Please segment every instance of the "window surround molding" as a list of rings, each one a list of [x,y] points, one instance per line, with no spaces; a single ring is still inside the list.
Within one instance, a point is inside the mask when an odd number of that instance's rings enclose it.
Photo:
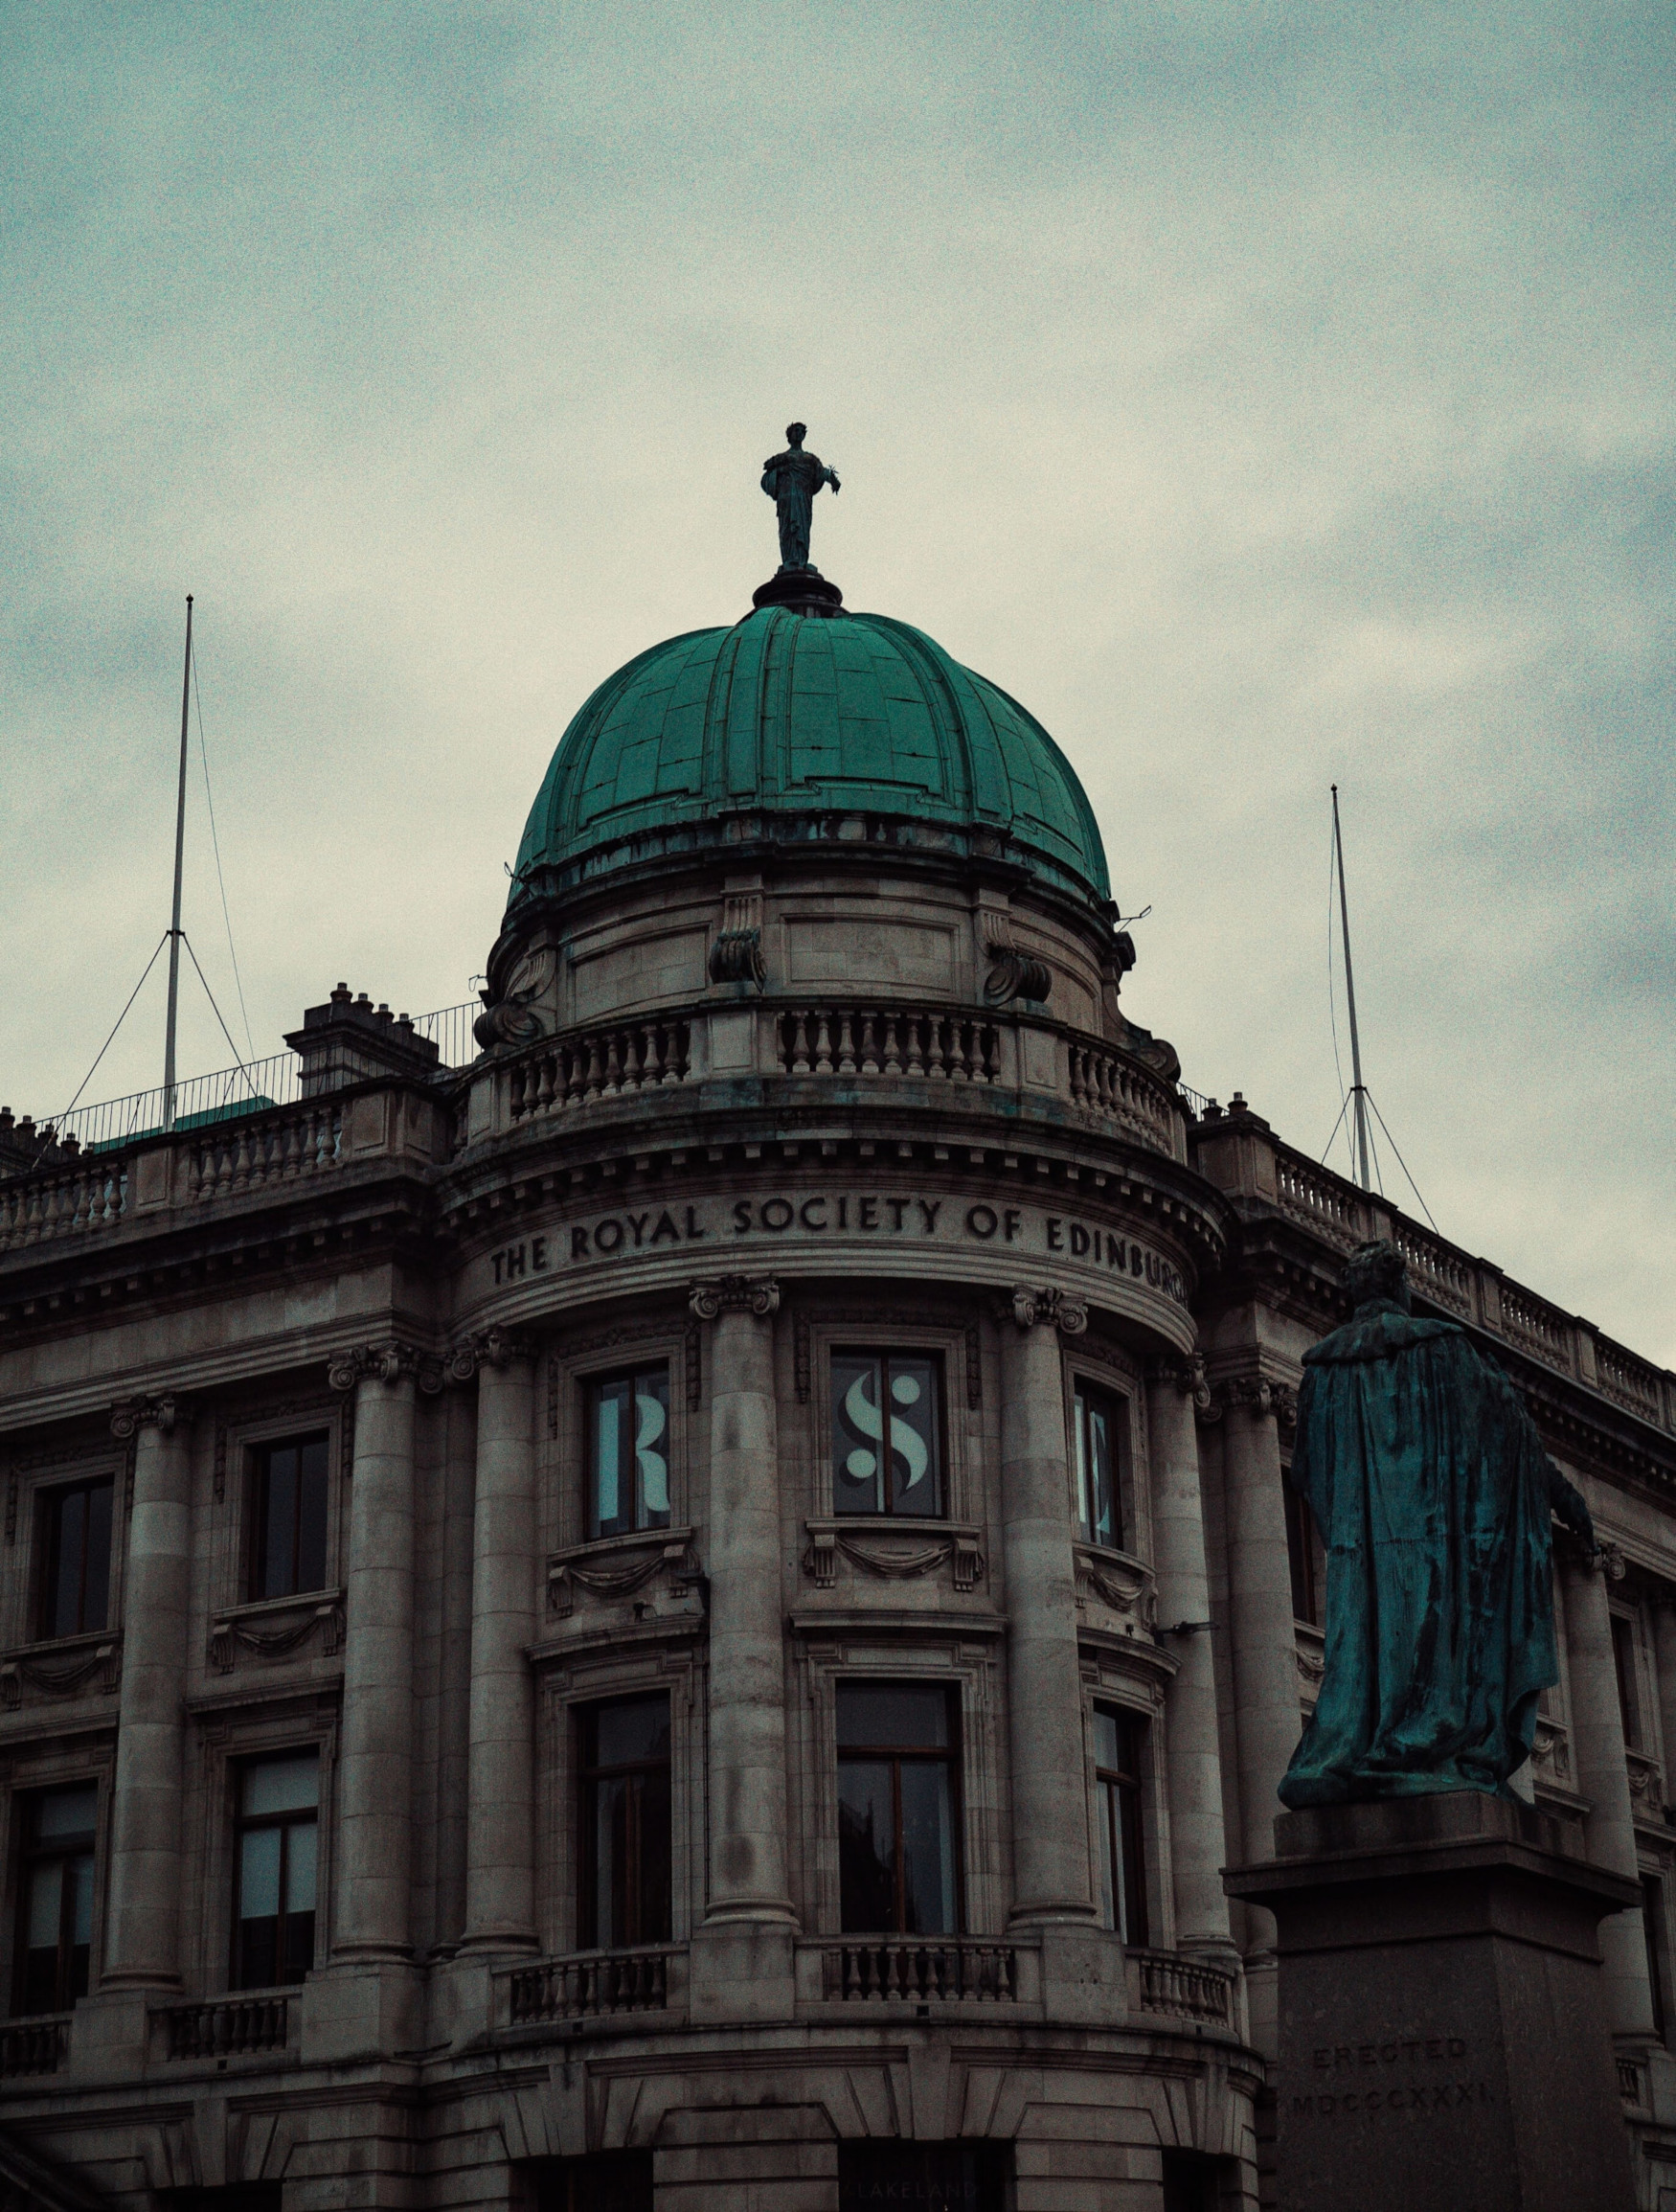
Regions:
[[[0,1655],[9,1660],[30,1654],[66,1654],[88,1642],[120,1644],[128,1515],[125,1482],[125,1453],[107,1440],[101,1446],[17,1457],[11,1462],[8,1480],[8,1519],[12,1528],[13,1560],[0,1605]],[[47,1494],[105,1478],[113,1484],[111,1555],[105,1628],[64,1638],[42,1638],[35,1632],[40,1616],[45,1561],[44,1499]]]
[[[346,1456],[351,1444],[343,1397],[323,1392],[229,1413],[215,1424],[211,1551],[211,1611],[213,1624],[242,1617],[264,1607],[316,1608],[341,1592],[345,1558]],[[328,1435],[327,1515],[324,1587],[273,1600],[255,1600],[249,1596],[250,1558],[254,1528],[257,1447],[321,1431]],[[217,1672],[228,1670],[215,1649],[216,1630],[212,1627],[209,1659]]]
[[[962,1932],[981,1940],[1005,1934],[1008,1905],[1001,1875],[1008,1812],[1000,1687],[1003,1659],[998,1648],[936,1633],[898,1643],[859,1634],[832,1640],[800,1636],[793,1652],[800,1692],[787,1741],[793,1794],[793,1893],[806,1931],[827,1938],[842,1934],[838,1812],[837,1689],[840,1683],[934,1684],[953,1692],[958,1718],[959,1837],[963,1884]]]
[[[47,1752],[22,1751],[0,1763],[0,1785],[6,1791],[4,1887],[0,1897],[0,1993],[4,1993],[4,2014],[11,2018],[11,1999],[17,1983],[21,1874],[24,1857],[24,1802],[48,1790],[93,1784],[98,1790],[94,1849],[94,1878],[89,1988],[97,1990],[102,1970],[105,1892],[115,1763],[114,1736],[96,1745],[69,1745]]]
[[[549,1409],[544,1513],[550,1577],[554,1562],[610,1544],[664,1545],[691,1526],[691,1451],[702,1427],[683,1380],[687,1367],[686,1317],[671,1313],[668,1318],[552,1346],[548,1371]],[[619,1537],[589,1539],[587,1402],[589,1382],[662,1362],[668,1370],[669,1528],[628,1532]]]
[[[917,1532],[982,1532],[985,1512],[980,1461],[974,1449],[981,1417],[981,1392],[972,1390],[973,1357],[971,1325],[949,1316],[894,1308],[831,1310],[812,1306],[797,1327],[797,1405],[809,1419],[804,1520],[811,1534],[834,1520],[846,1530],[912,1535]],[[942,1399],[940,1425],[945,1458],[943,1472],[944,1512],[940,1516],[836,1515],[830,1412],[830,1366],[833,1350],[936,1355],[940,1364]],[[822,1576],[812,1567],[804,1568],[819,1585]],[[781,1402],[782,1426],[791,1409]]]
[[[1151,1950],[1175,1949],[1175,1920],[1166,1822],[1163,1764],[1166,1754],[1163,1682],[1144,1682],[1107,1663],[1085,1664],[1083,1668],[1083,1714],[1088,1830],[1091,1869],[1099,1867],[1101,1854],[1094,1715],[1097,1706],[1118,1711],[1144,1723],[1144,1753],[1141,1774],[1141,1817],[1143,1855]]]
[[[1142,1365],[1092,1328],[1071,1339],[1060,1338],[1066,1446],[1067,1516],[1079,1549],[1112,1560],[1131,1559],[1150,1570],[1153,1547],[1144,1376]],[[1121,1524],[1127,1540],[1122,1550],[1089,1544],[1081,1533],[1080,1505],[1076,1490],[1075,1401],[1078,1381],[1086,1381],[1122,1409],[1126,1431],[1120,1452],[1117,1475]]]
[[[706,1665],[691,1642],[671,1648],[643,1642],[625,1649],[619,1638],[595,1653],[537,1668],[539,1777],[536,1803],[537,1926],[546,1956],[576,1952],[581,1907],[579,1859],[575,1845],[580,1813],[579,1707],[668,1692],[670,1702],[671,1943],[686,1944],[705,1906],[698,1892],[706,1863],[705,1736],[703,1714]]]
[[[339,1720],[335,1701],[292,1694],[262,1706],[199,1719],[193,1749],[194,1785],[181,1821],[189,1865],[195,1867],[196,1896],[189,1889],[183,1925],[182,1964],[185,1994],[206,1997],[233,1993],[232,1974],[238,1803],[238,1769],[250,1761],[315,1750],[319,1761],[315,1964],[328,1962],[333,1942],[336,1775]],[[195,1820],[201,1847],[193,1854],[191,1835]]]

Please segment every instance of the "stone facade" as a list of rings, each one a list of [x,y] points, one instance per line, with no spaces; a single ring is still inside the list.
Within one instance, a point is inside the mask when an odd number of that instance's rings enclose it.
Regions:
[[[0,2150],[73,2201],[261,2206],[656,2205],[658,2212],[834,2212],[964,2160],[962,2202],[1033,2212],[1162,2212],[1258,2203],[1275,2014],[1272,1922],[1223,1896],[1220,1868],[1268,1854],[1276,1790],[1321,1671],[1307,1542],[1282,1485],[1302,1352],[1343,1316],[1342,1257],[1370,1232],[1403,1243],[1421,1307],[1464,1321],[1506,1364],[1611,1545],[1605,1573],[1570,1560],[1560,1578],[1565,1679],[1545,1711],[1533,1787],[1604,1866],[1649,1877],[1649,1910],[1608,1922],[1604,1939],[1620,2083],[1647,2212],[1676,2200],[1676,2072],[1665,2051],[1676,1705],[1676,1381],[1291,1151],[1257,1114],[1181,1091],[1173,1056],[1119,1010],[1126,951],[1106,910],[902,823],[834,814],[821,835],[767,849],[748,821],[727,850],[581,881],[497,947],[489,1051],[454,1074],[332,1054],[329,1016],[305,1027],[309,1095],[268,1110],[0,1176],[0,1767],[9,1810],[0,1985],[16,1994],[0,2043]],[[950,1713],[946,1929],[849,1927],[840,1756],[847,1685],[937,1690]],[[598,1713],[667,1699],[668,1927],[656,1941],[593,1942],[600,1873],[582,1834]],[[833,1364],[863,1351],[937,1376],[941,1494],[932,1514],[845,1513],[835,1495]],[[317,1755],[311,1963],[250,1989],[252,1783]],[[629,1374],[664,1378],[666,1506],[641,1526],[595,1533],[590,1384]],[[94,1790],[84,1995],[33,2010],[40,1805]],[[319,1548],[278,1596],[255,1594],[260,1476],[305,1443],[323,1501]],[[59,1632],[66,1495],[109,1481],[109,1586],[98,1624]],[[1084,1524],[1073,1451],[1079,1394],[1115,1424],[1116,1541]],[[1125,1877],[1144,1942],[1115,1930],[1099,1743],[1129,1745]]]

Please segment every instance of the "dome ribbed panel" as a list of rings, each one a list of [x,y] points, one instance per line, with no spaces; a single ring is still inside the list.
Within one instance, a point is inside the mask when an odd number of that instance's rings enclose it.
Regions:
[[[872,614],[814,618],[771,606],[728,628],[692,632],[649,649],[598,689],[572,721],[554,758],[524,832],[513,903],[539,871],[598,873],[675,843],[706,843],[727,815],[868,813],[962,831],[989,830],[1027,866],[1034,853],[1051,878],[1107,897],[1106,865],[1092,810],[1058,746],[1027,711],[911,626]]]

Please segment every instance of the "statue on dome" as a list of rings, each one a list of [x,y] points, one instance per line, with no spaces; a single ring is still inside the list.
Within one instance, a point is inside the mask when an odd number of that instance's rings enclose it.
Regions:
[[[810,568],[809,556],[812,499],[828,483],[836,494],[842,489],[837,473],[802,446],[807,426],[798,422],[787,425],[788,449],[765,461],[761,482],[762,491],[776,501],[781,553],[781,573],[798,570],[819,575]]]
[[[1546,1454],[1529,1411],[1505,1374],[1455,1322],[1414,1317],[1404,1257],[1391,1242],[1362,1244],[1346,1267],[1353,1318],[1305,1353],[1291,1482],[1308,1502],[1326,1546],[1325,1670],[1319,1699],[1278,1793],[1290,1809],[1458,1790],[1514,1796],[1508,1780],[1531,1755],[1539,1695],[1558,1680],[1551,1587],[1552,1516],[1595,1550],[1589,1508]]]

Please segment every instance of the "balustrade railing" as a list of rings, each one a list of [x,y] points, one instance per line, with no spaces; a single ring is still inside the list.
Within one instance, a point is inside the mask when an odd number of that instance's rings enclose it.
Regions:
[[[679,1947],[668,1946],[570,1955],[513,1970],[510,1977],[510,2021],[515,2025],[607,2015],[666,2010],[668,2004],[670,1961],[680,1955]]]
[[[41,2016],[0,2026],[0,2077],[42,2075],[57,2072],[67,2056],[70,2018],[68,2014],[57,2016]]]
[[[1600,1389],[1605,1396],[1642,1418],[1660,1425],[1665,1421],[1663,1381],[1658,1370],[1619,1348],[1602,1341],[1597,1343],[1596,1358]]]
[[[126,1204],[126,1169],[124,1160],[95,1153],[70,1166],[62,1165],[0,1181],[0,1251],[116,1225],[122,1220]]]
[[[1393,1238],[1408,1263],[1411,1279],[1422,1294],[1469,1319],[1476,1319],[1474,1308],[1474,1271],[1465,1259],[1436,1239],[1426,1235],[1410,1222],[1397,1221]]]
[[[1019,1998],[1018,1955],[1015,1946],[972,1939],[916,1940],[882,1938],[853,1938],[826,1947],[823,1963],[823,1994],[831,2000],[866,2002],[1012,2002]]]
[[[779,1016],[779,1059],[783,1072],[795,1076],[875,1077],[893,1076],[934,1081],[994,1083],[1000,1074],[1000,1045],[996,1024],[981,1015],[943,1009],[905,1010],[887,1006],[799,1007]]]
[[[170,2060],[190,2060],[279,2050],[286,2046],[288,2031],[288,1997],[270,1994],[169,2006],[158,2014],[164,2026],[166,2057]]]
[[[1569,1317],[1528,1291],[1504,1280],[1500,1289],[1502,1330],[1510,1339],[1532,1352],[1546,1363],[1568,1373],[1574,1372],[1573,1325]]]
[[[645,1019],[561,1037],[514,1063],[509,1072],[510,1118],[515,1122],[534,1114],[584,1105],[598,1100],[685,1082],[691,1066],[691,1031],[686,1019]]]
[[[1278,1152],[1275,1159],[1280,1208],[1347,1251],[1368,1236],[1368,1216],[1353,1191],[1337,1177],[1291,1152]]]
[[[1126,1959],[1131,2005],[1140,2012],[1234,2027],[1234,1984],[1232,1974],[1212,1966],[1166,1952],[1130,1949]]]
[[[1072,1040],[1069,1047],[1071,1099],[1074,1106],[1087,1115],[1114,1122],[1146,1145],[1174,1153],[1175,1106],[1168,1086],[1127,1057],[1096,1043]]]
[[[342,1105],[329,1097],[212,1126],[187,1141],[185,1192],[188,1200],[206,1200],[240,1195],[335,1169],[341,1160]]]

